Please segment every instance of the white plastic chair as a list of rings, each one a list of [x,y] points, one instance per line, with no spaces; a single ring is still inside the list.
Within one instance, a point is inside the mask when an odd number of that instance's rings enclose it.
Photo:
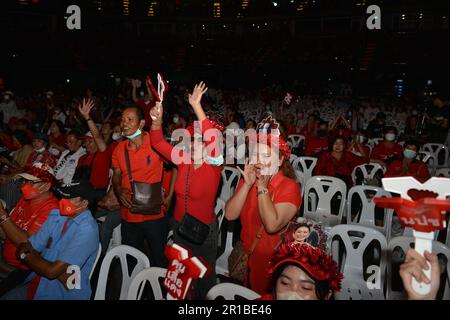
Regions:
[[[119,300],[123,300],[127,298],[129,287],[133,278],[142,270],[150,267],[149,259],[146,255],[137,249],[126,245],[121,245],[111,249],[106,255],[102,263],[98,280],[96,293],[94,299],[95,300],[105,300],[106,289],[109,271],[112,262],[114,258],[119,258],[122,272],[122,285]],[[134,257],[137,261],[135,266],[130,275],[130,273],[128,269],[127,256]]]
[[[386,173],[386,168],[381,165],[377,163],[367,163],[355,167],[352,173],[352,180],[354,185],[356,185],[357,181],[356,182],[357,178],[356,173],[358,169],[360,170],[363,175],[364,179],[374,179],[375,174],[380,171],[384,174]]]
[[[449,177],[450,179],[450,168],[441,168],[436,170],[435,175],[437,177]]]
[[[393,214],[393,209],[383,209],[385,214],[383,219],[384,223],[383,227],[375,225],[375,212],[376,206],[372,199],[379,197],[391,197],[390,193],[379,187],[369,186],[354,186],[349,191],[347,198],[347,224],[354,224],[367,226],[377,230],[387,237],[388,237],[388,222],[392,220],[388,217]],[[358,195],[362,205],[361,211],[352,219],[352,201],[355,195]]]
[[[173,244],[173,230],[171,230],[173,229],[169,230],[167,238],[167,244]]]
[[[231,167],[225,166],[222,172],[221,173],[223,183],[222,186],[221,192],[219,198],[226,202],[232,195],[239,182],[241,175],[238,169]]]
[[[228,231],[227,234],[226,238],[226,242],[224,251],[220,257],[216,260],[216,266],[215,271],[216,269],[216,274],[221,275],[227,275],[229,271],[228,268],[228,258],[231,253],[233,249],[233,231]]]
[[[372,149],[377,145],[385,139],[382,138],[372,138],[374,139],[369,139],[367,143],[371,148]]]
[[[146,282],[148,281],[151,286],[154,298],[154,300],[162,300],[164,299],[159,279],[165,278],[168,269],[157,267],[151,267],[145,269],[141,271],[133,278],[131,283],[129,287],[128,293],[127,300],[140,300],[142,296]]]
[[[341,223],[345,210],[347,189],[346,184],[340,179],[334,177],[324,176],[312,176],[306,183],[304,190],[304,197],[306,200],[304,207],[304,217],[314,220],[314,221],[323,223],[325,226],[330,227]],[[336,194],[340,202],[337,214],[333,214],[331,206],[331,201]],[[314,190],[317,194],[317,196],[315,195]]]
[[[113,229],[113,231],[111,239],[107,251],[109,251],[113,248],[121,245],[122,244],[121,237],[121,224],[118,225],[118,226]]]
[[[386,267],[386,256],[387,242],[383,234],[371,228],[357,225],[339,225],[332,228],[329,233],[328,243],[330,251],[335,261],[339,261],[339,257],[342,256],[342,260],[340,263],[340,270],[344,276],[342,283],[342,290],[334,295],[336,300],[384,300],[384,282]],[[378,250],[373,250],[373,259],[379,258],[379,263],[373,266],[375,267],[373,271],[364,269],[363,257],[370,244],[374,242],[378,242],[381,252]],[[364,274],[365,270],[369,274],[375,275],[376,282],[364,280]],[[342,251],[336,238],[341,238],[345,252]],[[369,289],[369,283],[376,287]]]
[[[404,290],[400,291],[393,290],[392,286],[393,264],[394,260],[398,263],[402,263],[405,259],[407,250],[409,249],[414,242],[414,237],[401,236],[393,238],[389,243],[388,248],[388,261],[390,261],[387,266],[387,284],[386,299],[391,300],[401,300],[408,299]],[[432,241],[432,253],[438,255],[443,255],[447,258],[447,262],[450,262],[450,249],[443,244],[437,241]],[[440,285],[445,287],[443,296],[443,300],[447,300],[450,299],[450,291],[449,282],[445,283],[445,282]],[[399,247],[402,251],[395,255],[394,250]],[[447,277],[449,274],[447,270]]]
[[[91,279],[97,264],[101,255],[102,249],[101,243],[99,243],[99,246],[95,261],[94,262],[92,269],[89,275],[89,279]]]
[[[299,157],[293,161],[292,165],[295,171],[296,171],[298,182],[300,182],[303,187],[305,183],[313,176],[313,172],[316,165],[318,159],[314,157]],[[301,173],[302,174],[297,174],[297,172]]]
[[[215,300],[219,297],[223,297],[226,300],[236,300],[236,296],[244,298],[247,300],[255,300],[261,297],[259,294],[245,287],[236,284],[230,283],[222,283],[216,285],[210,289],[206,296],[206,300]]]
[[[435,155],[427,151],[419,151],[417,154],[416,160],[417,159],[423,161],[427,166],[429,170],[431,176],[434,176],[436,169],[436,165],[437,161]]]
[[[288,140],[291,144],[292,148],[298,148],[300,144],[303,140],[304,143],[305,139],[305,136],[298,134],[293,134],[288,136]]]
[[[448,165],[449,155],[449,151],[448,147],[442,144],[434,143],[427,143],[423,145],[422,150],[430,153],[433,154],[436,160],[436,168],[440,168],[447,167]],[[444,158],[440,161],[439,154],[444,153]]]
[[[218,198],[217,197],[216,204],[214,210],[215,213],[218,221],[218,246],[222,245],[221,244],[221,229],[224,217],[225,209],[225,203],[222,199]]]
[[[291,153],[289,161],[291,164],[299,157],[297,156],[295,156],[297,155]]]

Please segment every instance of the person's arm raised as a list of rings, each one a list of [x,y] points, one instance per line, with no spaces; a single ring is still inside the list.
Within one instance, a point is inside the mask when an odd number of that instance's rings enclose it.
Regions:
[[[92,134],[96,144],[100,152],[104,152],[107,148],[107,145],[94,122],[90,117],[90,112],[92,108],[93,108],[95,104],[93,100],[91,99],[83,99],[82,104],[80,104],[78,108],[80,113],[86,121],[88,125],[89,129]]]
[[[137,97],[136,90],[137,84],[137,80],[133,79],[131,80],[132,88],[132,99],[134,103],[136,103],[138,99]]]

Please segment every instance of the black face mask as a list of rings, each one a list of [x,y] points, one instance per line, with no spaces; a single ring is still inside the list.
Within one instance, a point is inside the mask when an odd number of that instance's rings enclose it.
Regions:
[[[321,138],[325,138],[327,135],[328,131],[324,129],[319,130],[317,132],[317,136]]]

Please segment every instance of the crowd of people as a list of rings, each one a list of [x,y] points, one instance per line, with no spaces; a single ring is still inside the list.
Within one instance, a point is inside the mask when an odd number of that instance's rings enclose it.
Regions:
[[[225,164],[239,169],[241,178],[234,193],[225,205],[225,216],[228,221],[239,220],[242,226],[241,238],[243,250],[249,257],[243,283],[266,299],[331,299],[334,292],[339,290],[342,277],[335,262],[321,249],[301,241],[279,246],[281,235],[289,224],[297,219],[302,202],[301,187],[290,161],[291,154],[318,158],[314,174],[341,178],[349,187],[353,185],[352,172],[356,166],[366,163],[378,163],[385,169],[384,177],[412,176],[423,183],[431,176],[427,165],[416,157],[424,142],[448,143],[450,107],[445,97],[435,96],[429,113],[417,113],[413,104],[407,101],[395,102],[383,99],[339,97],[295,96],[289,101],[278,95],[280,88],[267,88],[245,93],[208,88],[202,81],[191,90],[185,86],[175,86],[168,91],[168,98],[162,103],[149,82],[132,79],[127,90],[110,98],[87,90],[80,98],[50,91],[33,96],[19,97],[10,91],[3,91],[0,112],[2,118],[0,136],[1,155],[0,198],[4,200],[0,210],[0,234],[2,246],[0,261],[0,299],[89,299],[91,295],[90,274],[101,243],[102,258],[108,250],[113,230],[121,224],[121,242],[148,254],[151,266],[168,267],[164,251],[169,231],[173,230],[173,241],[186,247],[207,263],[211,272],[195,283],[189,299],[204,299],[207,293],[217,282],[215,267],[218,250],[218,224],[214,209],[221,183],[221,174]],[[410,299],[435,298],[439,281],[437,257],[427,253],[424,258],[411,249],[399,271]],[[251,139],[247,139],[244,155],[230,160],[228,149],[221,146],[225,136],[237,129],[255,130],[257,140],[251,149]],[[427,297],[417,297],[411,287],[411,276],[420,281],[432,282],[433,290]],[[68,266],[81,266],[81,290],[68,289]],[[294,147],[287,137],[294,134],[304,135],[304,142]],[[427,279],[421,270],[431,262],[432,278]],[[377,138],[381,141],[374,146],[368,143]],[[180,129],[184,129],[179,139],[174,137]]]

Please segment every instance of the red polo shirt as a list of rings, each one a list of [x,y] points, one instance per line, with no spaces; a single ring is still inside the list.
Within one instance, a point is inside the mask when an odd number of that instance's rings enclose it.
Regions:
[[[260,239],[257,244],[255,249],[248,261],[249,269],[249,283],[251,289],[262,295],[268,292],[270,283],[270,277],[268,273],[269,263],[269,257],[273,254],[274,250],[281,240],[281,234],[285,231],[283,227],[280,231],[274,234],[268,234],[264,229]],[[248,253],[253,243],[262,224],[258,206],[257,191],[256,183],[250,190],[243,206],[240,217],[242,225],[241,237],[245,250]],[[270,181],[268,186],[269,194],[274,204],[281,203],[291,203],[298,209],[300,208],[302,201],[299,185],[293,180],[285,177],[280,170]],[[244,182],[242,178],[237,187],[235,192],[238,192]]]
[[[30,231],[36,233],[38,232],[52,210],[59,208],[59,203],[57,198],[52,193],[50,196],[36,203],[32,203],[21,198],[14,209],[11,215],[11,219],[16,225],[16,226],[25,231]],[[28,267],[16,259],[16,246],[7,238],[4,243],[3,252],[3,257],[6,263],[24,269],[28,269]]]
[[[182,163],[177,165],[178,172],[174,188],[174,192],[176,198],[174,216],[175,220],[181,221],[186,211],[185,206],[187,201],[187,211],[205,224],[211,224],[216,218],[214,211],[214,207],[217,193],[221,178],[221,173],[223,166],[215,166],[204,162],[201,166],[194,170],[194,164],[190,163]],[[161,130],[151,130],[152,144],[155,149],[166,158],[173,162],[172,155],[173,148],[163,137]],[[212,127],[208,119],[204,119],[201,126],[203,133]],[[215,142],[213,138],[205,142],[208,145]],[[187,198],[186,197],[186,184],[188,178],[188,183]],[[210,148],[206,150],[212,151]],[[183,153],[180,149],[180,154]]]
[[[411,176],[415,178],[422,183],[426,182],[430,178],[430,174],[428,169],[425,163],[419,160],[414,161],[410,164],[406,173],[403,173],[403,160],[395,160],[389,165],[386,173],[383,177],[396,177]]]
[[[350,152],[344,151],[340,160],[337,159],[329,152],[322,153],[317,162],[315,169],[315,175],[330,176],[332,177],[338,175],[346,178],[348,183],[352,182],[351,176],[353,169],[358,165],[365,163],[365,159],[363,157],[359,157]]]
[[[144,131],[144,140],[142,145],[135,152],[129,144],[129,140],[121,142],[119,144],[115,149],[112,156],[112,167],[121,169],[122,182],[121,185],[131,191],[131,186],[129,180],[128,172],[125,159],[125,148],[128,149],[133,180],[139,182],[152,183],[161,182],[163,167],[163,161],[151,146],[150,138],[150,134]],[[128,208],[121,206],[121,218],[127,222],[134,223],[154,220],[162,218],[164,214],[162,210],[159,215],[147,215],[131,213]]]
[[[324,138],[326,139],[311,136],[306,139],[306,141],[305,156],[316,157],[320,155],[323,151],[328,151],[329,144],[328,139]]]
[[[371,155],[371,159],[373,159],[380,160],[384,162],[390,158],[393,157],[397,157],[398,159],[402,158],[403,150],[403,149],[400,145],[396,143],[390,148],[386,147],[386,144],[383,142],[381,142],[373,148]]]
[[[102,152],[98,151],[94,154],[86,154],[81,157],[78,161],[77,167],[87,167],[91,169],[90,178],[90,182],[95,189],[106,189],[109,184],[109,170],[111,166],[111,156],[110,149],[106,148],[106,150]]]

